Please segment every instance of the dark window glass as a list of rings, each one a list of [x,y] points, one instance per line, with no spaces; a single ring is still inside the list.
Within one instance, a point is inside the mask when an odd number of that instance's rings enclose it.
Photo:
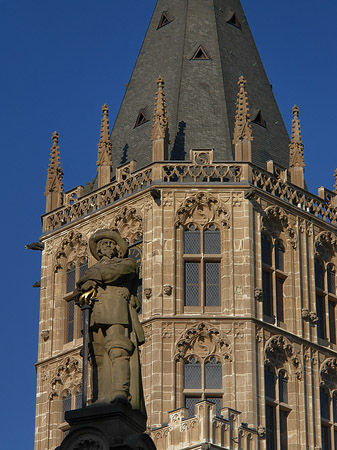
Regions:
[[[75,311],[75,307],[74,300],[72,300],[67,303],[68,310],[67,313],[68,314],[67,319],[67,342],[69,342],[73,341],[74,337],[74,325]]]
[[[335,428],[334,433],[334,450],[337,450],[337,431]]]
[[[199,254],[201,253],[200,240],[200,231],[194,228],[196,227],[192,226],[189,230],[185,230],[184,233],[184,253],[187,254]]]
[[[271,272],[263,271],[262,275],[263,281],[262,279],[263,299],[263,314],[269,316],[269,317],[273,317],[273,306],[272,285],[272,274]]]
[[[317,260],[315,262],[315,279],[316,287],[318,287],[320,289],[324,290],[324,268],[322,264]]]
[[[288,413],[285,411],[281,410],[280,413],[280,449],[283,450],[287,450],[288,446],[287,433],[287,417]]]
[[[276,269],[278,269],[282,271],[284,271],[284,255],[285,251],[283,245],[280,241],[277,241],[275,245],[275,265]]]
[[[221,252],[221,244],[220,231],[216,230],[214,226],[211,226],[209,229],[204,231],[204,253],[207,254],[220,254]]]
[[[287,380],[285,372],[281,371],[280,370],[279,377],[279,401],[284,403],[288,403],[288,380]]]
[[[185,406],[188,410],[188,415],[189,417],[193,417],[195,414],[195,404],[201,401],[201,397],[187,397],[189,396],[185,397]]]
[[[330,336],[330,340],[331,342],[336,344],[336,318],[335,314],[336,308],[336,303],[331,301],[328,302],[329,308],[329,322]]]
[[[333,398],[333,420],[336,425],[337,422],[337,393],[334,393]]]
[[[185,361],[184,366],[184,389],[201,389],[201,365],[195,358],[191,358],[187,361]]]
[[[78,391],[77,391],[75,399],[75,408],[78,409],[82,407],[82,389]]]
[[[283,322],[284,322],[284,305],[283,288],[283,284],[284,280],[280,278],[276,277],[276,292],[277,312],[277,317],[278,321]]]
[[[208,389],[222,389],[222,366],[220,362],[219,362],[214,358],[210,359],[212,360],[206,362],[205,367],[205,388]]]
[[[262,241],[262,260],[263,264],[266,264],[270,266],[272,265],[272,245],[270,239],[264,234],[262,234],[261,243]]]
[[[221,416],[222,403],[222,399],[219,397],[208,397],[205,399],[215,404],[216,406],[216,414],[217,416]]]
[[[200,306],[200,285],[199,287],[200,279],[200,264],[196,263],[186,262],[185,265],[185,306]]]
[[[322,439],[322,450],[331,450],[330,441],[331,441],[330,436],[330,427],[324,426],[323,425],[321,429]]]
[[[69,391],[65,393],[62,399],[62,422],[66,421],[65,420],[65,413],[70,410],[71,410],[71,395]]]
[[[79,276],[81,279],[88,268],[88,264],[87,260],[85,260],[80,264],[79,271]]]
[[[276,422],[275,407],[268,405],[266,405],[266,448],[269,450],[276,450],[276,438],[275,434],[276,428]]]
[[[265,370],[265,396],[271,399],[275,399],[275,376],[272,370],[268,367]]]
[[[67,270],[67,279],[66,292],[70,292],[74,290],[75,289],[76,273],[76,269],[74,264],[71,264]]]
[[[205,265],[205,306],[220,306],[220,263],[214,262],[206,262]]]
[[[328,268],[327,272],[328,286],[328,292],[334,295],[336,294],[336,290],[335,275],[334,269],[332,265],[329,265]]]
[[[326,338],[326,334],[325,315],[325,300],[324,296],[318,295],[316,295],[316,305],[318,321],[317,328],[318,337],[324,339]]]
[[[322,389],[320,391],[320,401],[321,413],[321,417],[324,419],[330,420],[330,400],[328,392]]]

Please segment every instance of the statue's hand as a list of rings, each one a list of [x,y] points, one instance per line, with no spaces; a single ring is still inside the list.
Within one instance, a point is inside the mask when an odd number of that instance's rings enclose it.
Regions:
[[[89,280],[82,284],[81,289],[82,292],[86,292],[96,288],[97,287],[97,283],[93,280]]]

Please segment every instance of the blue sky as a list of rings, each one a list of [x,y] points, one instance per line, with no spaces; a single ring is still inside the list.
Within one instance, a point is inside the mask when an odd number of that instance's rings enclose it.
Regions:
[[[3,350],[0,380],[3,407],[1,411],[2,446],[4,450],[33,449],[36,380],[34,365],[37,355],[37,345],[39,290],[31,287],[40,277],[40,253],[24,250],[24,244],[37,240],[41,232],[40,216],[45,208],[44,192],[52,132],[57,129],[60,137],[61,158],[66,191],[95,177],[97,149],[102,104],[107,103],[110,107],[110,123],[113,123],[155,5],[155,0],[127,0],[120,2],[113,0],[31,0],[0,0],[0,139],[3,173],[2,178],[3,202],[1,231],[3,238],[1,314],[3,318],[0,336]],[[336,152],[337,58],[336,46],[337,38],[337,5],[335,1],[287,0],[280,2],[266,0],[241,0],[284,119],[289,129],[291,125],[291,108],[296,103],[300,108],[303,140],[305,145],[306,177],[310,190],[316,194],[318,185],[333,188],[333,174],[337,164]]]

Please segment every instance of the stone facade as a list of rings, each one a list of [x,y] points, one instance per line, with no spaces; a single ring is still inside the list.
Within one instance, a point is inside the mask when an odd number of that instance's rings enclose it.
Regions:
[[[54,449],[60,442],[67,427],[62,421],[62,397],[66,391],[72,394],[72,409],[81,383],[80,334],[75,332],[71,342],[66,343],[67,323],[66,275],[70,262],[77,268],[84,258],[89,258],[89,265],[93,263],[88,252],[88,237],[100,227],[117,229],[129,243],[131,250],[135,244],[140,252],[143,300],[141,318],[147,339],[141,351],[144,388],[150,429],[158,449],[163,450],[174,445],[183,448],[196,441],[227,447],[225,435],[220,439],[193,428],[192,419],[184,420],[178,431],[175,421],[187,416],[184,397],[195,394],[201,400],[216,397],[221,399],[221,407],[240,412],[240,425],[231,425],[236,435],[249,432],[254,442],[249,448],[266,448],[266,429],[265,367],[272,367],[276,375],[285,371],[288,388],[287,404],[274,398],[273,409],[287,412],[288,449],[321,447],[320,386],[326,385],[331,397],[335,388],[337,345],[328,339],[332,332],[329,304],[337,298],[323,288],[326,338],[319,338],[315,280],[315,258],[320,258],[326,270],[328,263],[337,264],[337,214],[334,194],[326,190],[317,197],[290,184],[285,170],[278,170],[270,161],[269,172],[247,163],[214,163],[211,151],[191,151],[191,161],[177,164],[154,163],[145,170],[134,171],[123,179],[47,214],[43,218],[44,233],[42,239],[45,245],[42,262],[40,335],[37,369],[38,389],[37,397],[36,450]],[[204,254],[186,255],[184,251],[184,232],[192,226],[201,233],[212,226],[221,233],[221,252],[206,259],[220,263],[220,305],[208,306],[201,290],[199,306],[184,305],[184,265],[187,260],[202,261]],[[277,293],[273,282],[271,314],[264,314],[262,247],[261,234],[268,235],[273,248],[281,241],[284,249],[284,267],[279,275],[273,260],[269,269],[273,276],[281,276],[283,281],[283,317],[278,317]],[[194,390],[184,388],[184,363],[192,354],[203,366],[213,355],[222,366],[222,385],[220,390],[203,387]],[[215,416],[214,407],[206,404],[196,405],[196,423],[205,421],[214,432],[213,427],[230,427],[230,421]],[[188,438],[184,428],[191,426],[198,437]],[[121,193],[119,200],[112,198],[117,189]],[[83,205],[92,205],[91,210],[83,211]],[[74,324],[80,320],[76,310]],[[170,411],[178,410],[178,419]],[[199,279],[203,290],[205,280]],[[280,427],[279,418],[274,426]]]

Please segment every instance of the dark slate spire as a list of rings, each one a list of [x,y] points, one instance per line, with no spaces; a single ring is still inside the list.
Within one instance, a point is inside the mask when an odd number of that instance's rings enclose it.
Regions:
[[[190,148],[215,149],[215,160],[234,160],[233,136],[235,125],[237,94],[237,81],[241,75],[246,79],[254,141],[252,145],[252,162],[264,167],[269,158],[283,166],[289,167],[289,138],[239,0],[158,0],[156,7],[111,135],[113,147],[113,161],[115,167],[133,159],[138,160],[138,168],[150,163],[152,158],[151,136],[153,99],[156,91],[156,80],[160,74],[165,80],[167,110],[170,121],[170,132],[169,159],[176,160],[188,159]]]

